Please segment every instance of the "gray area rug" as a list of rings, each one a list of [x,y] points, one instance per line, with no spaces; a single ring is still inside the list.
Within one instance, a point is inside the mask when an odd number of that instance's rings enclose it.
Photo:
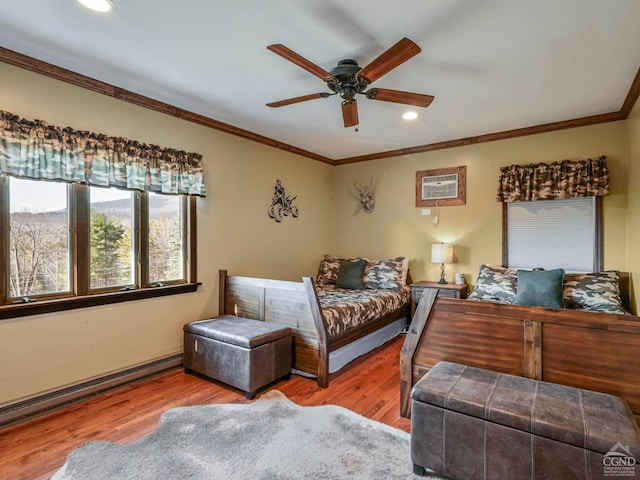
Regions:
[[[64,466],[53,476],[53,480],[122,480],[127,479],[148,480],[281,479],[378,479],[382,480],[440,478],[436,476],[421,477],[413,475],[410,453],[410,438],[408,433],[371,420],[338,406],[301,407],[287,399],[280,391],[272,390],[251,404],[225,404],[174,408],[165,412],[156,430],[138,441],[125,445],[101,441],[89,442],[71,452]]]

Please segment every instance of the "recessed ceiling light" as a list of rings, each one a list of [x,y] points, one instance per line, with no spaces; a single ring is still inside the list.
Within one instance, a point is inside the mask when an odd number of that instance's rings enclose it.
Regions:
[[[107,12],[115,8],[115,3],[111,0],[78,0],[81,4],[90,9],[99,12]]]
[[[417,118],[418,116],[418,114],[414,111],[409,111],[403,114],[403,119],[408,120],[412,120]]]

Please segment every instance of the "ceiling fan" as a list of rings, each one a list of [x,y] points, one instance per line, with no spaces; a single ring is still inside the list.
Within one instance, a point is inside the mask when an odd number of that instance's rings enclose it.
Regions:
[[[332,93],[323,92],[296,97],[266,104],[274,108],[326,97],[338,94],[342,99],[342,113],[345,128],[358,125],[358,112],[356,98],[357,93],[364,95],[369,99],[426,107],[430,105],[435,97],[428,95],[381,88],[368,88],[370,84],[408,60],[420,52],[420,47],[408,38],[403,38],[363,68],[359,66],[355,60],[347,59],[339,61],[337,65],[328,72],[281,44],[269,45],[268,49],[322,79],[327,85]]]

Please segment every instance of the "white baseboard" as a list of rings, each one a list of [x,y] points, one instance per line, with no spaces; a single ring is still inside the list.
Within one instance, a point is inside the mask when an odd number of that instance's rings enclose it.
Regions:
[[[0,407],[0,428],[24,421],[53,410],[90,397],[95,396],[106,391],[163,371],[182,365],[183,353],[173,355],[84,382],[13,403],[8,404]]]

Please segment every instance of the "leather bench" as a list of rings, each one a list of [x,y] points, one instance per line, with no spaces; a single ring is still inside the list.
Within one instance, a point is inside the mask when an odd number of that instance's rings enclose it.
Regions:
[[[184,351],[183,364],[186,372],[195,372],[227,384],[244,391],[248,399],[253,398],[258,389],[283,377],[289,378],[292,364],[292,340],[290,328],[261,321],[228,315],[224,315],[216,318],[188,323],[184,327]]]
[[[425,475],[425,468],[458,480],[551,479],[585,479],[640,478],[640,466],[635,466],[636,459],[640,460],[640,430],[628,405],[621,399],[612,395],[514,376],[448,362],[440,362],[417,382],[412,391],[412,408],[411,453],[415,473]],[[624,381],[624,372],[620,372],[620,381]]]

